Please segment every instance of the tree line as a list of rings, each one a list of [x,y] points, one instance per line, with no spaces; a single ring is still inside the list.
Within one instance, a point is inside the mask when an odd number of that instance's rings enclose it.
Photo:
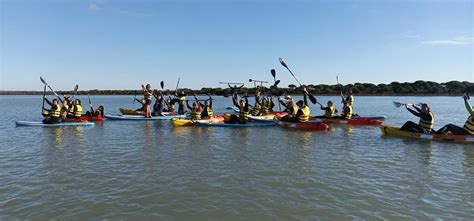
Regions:
[[[321,84],[315,85],[311,84],[306,86],[309,92],[315,95],[337,95],[344,91],[350,90],[356,95],[370,95],[379,96],[388,95],[398,96],[421,95],[460,95],[464,93],[474,93],[474,83],[465,81],[452,81],[443,83],[439,83],[430,81],[423,81],[419,81],[399,83],[401,82],[392,82],[388,84],[359,83],[343,85],[331,85]],[[79,95],[124,95],[138,96],[142,94],[140,90],[103,90],[95,89],[93,90],[81,90],[76,93]],[[184,91],[187,95],[198,94],[203,95],[208,94],[220,96],[228,96],[232,93],[230,88],[209,88],[205,87],[197,90],[186,88],[180,88],[179,91]],[[302,87],[291,84],[286,87],[277,87],[273,86],[267,87],[264,86],[264,93],[269,93],[278,96],[286,94],[294,95],[303,93]],[[44,91],[0,91],[0,95],[42,95]],[[244,87],[240,89],[240,94],[247,94],[251,95],[255,93],[255,88],[248,88]],[[57,91],[58,94],[73,94],[73,91]],[[174,91],[164,90],[163,94],[173,94]],[[51,91],[46,94],[52,95]]]

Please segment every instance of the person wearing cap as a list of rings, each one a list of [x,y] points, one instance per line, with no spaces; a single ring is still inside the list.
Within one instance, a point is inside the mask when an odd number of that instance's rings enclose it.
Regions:
[[[307,92],[306,88],[303,88],[304,93],[303,96],[303,100],[298,100],[300,101],[296,102],[296,107],[292,108],[295,109],[296,109],[296,114],[292,116],[289,116],[290,114],[286,116],[281,118],[282,121],[295,122],[305,122],[309,121],[310,115],[310,108],[308,107],[307,98]]]
[[[411,121],[406,122],[400,129],[400,130],[409,132],[420,133],[431,133],[434,125],[434,115],[430,110],[428,104],[422,104],[420,109],[414,105],[407,105],[406,107],[409,112],[416,116],[420,118],[419,123],[417,124]],[[414,108],[414,110],[409,108],[412,107]]]
[[[285,101],[284,101],[279,97],[278,99],[281,105],[286,109],[282,110],[288,114],[280,119],[283,121],[287,121],[291,118],[295,116],[298,110],[298,107],[296,106],[294,101],[291,96],[287,95],[285,98]]]
[[[474,108],[470,105],[468,101],[469,99],[468,95],[465,94],[463,97],[464,99],[465,106],[469,114],[469,115],[463,127],[461,127],[451,124],[446,125],[434,133],[438,134],[443,134],[464,135],[473,135],[474,133]]]

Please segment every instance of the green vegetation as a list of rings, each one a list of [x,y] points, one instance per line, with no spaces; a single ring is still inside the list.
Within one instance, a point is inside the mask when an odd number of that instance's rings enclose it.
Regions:
[[[474,93],[474,83],[465,81],[461,82],[457,81],[452,81],[444,83],[440,83],[428,81],[417,81],[412,83],[404,82],[406,83],[393,82],[389,84],[384,84],[358,83],[346,85],[307,85],[308,89],[312,94],[319,95],[336,95],[340,94],[341,90],[352,90],[355,95],[372,95],[376,96],[387,95],[403,96],[414,95],[460,95],[464,93]],[[78,91],[78,95],[135,95],[133,94],[141,95],[141,90],[96,90]],[[208,94],[224,96],[231,93],[230,88],[202,88],[199,90],[194,90],[185,88],[179,90],[184,90],[186,94]],[[266,90],[270,89],[271,93],[275,95],[290,94],[302,94],[302,87],[291,84],[284,88],[277,88],[272,86]],[[43,91],[0,91],[0,95],[42,95]],[[240,90],[240,94],[254,94],[255,88],[244,88]],[[72,91],[58,91],[58,94],[72,94]],[[164,92],[166,95],[169,91]]]

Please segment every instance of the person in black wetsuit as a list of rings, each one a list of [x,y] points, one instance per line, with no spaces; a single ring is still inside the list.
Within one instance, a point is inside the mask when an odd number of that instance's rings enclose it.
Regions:
[[[474,133],[474,111],[473,107],[469,104],[468,99],[469,101],[469,97],[466,93],[463,97],[465,106],[469,114],[469,115],[463,127],[460,127],[456,125],[452,124],[450,124],[446,125],[434,133],[438,134],[443,134],[464,135],[473,135]]]
[[[196,100],[202,108],[201,117],[201,119],[208,119],[213,117],[212,102],[212,98],[210,94],[209,97],[207,100],[205,100],[204,104],[200,102],[199,101],[195,95],[196,99]]]
[[[152,116],[163,116],[162,113],[164,106],[164,98],[161,92],[157,93],[153,93],[153,97],[154,96],[156,100],[153,106],[153,109]]]
[[[411,121],[406,122],[400,129],[400,130],[409,132],[420,133],[431,133],[434,125],[434,115],[430,110],[428,104],[422,104],[420,109],[414,105],[406,105],[407,110],[414,115],[420,118],[420,120],[418,124],[415,123]],[[410,106],[414,108],[414,110],[413,110],[409,108]]]
[[[236,99],[237,99],[239,91],[244,85],[243,83],[241,86],[237,86],[235,83],[234,86],[232,86],[229,84],[228,83],[229,88],[230,88],[232,93],[232,97],[236,97]]]
[[[176,92],[175,95],[176,97],[171,101],[174,103],[178,103],[178,114],[183,115],[181,114],[185,114],[186,100],[186,96],[184,92],[185,91],[181,91],[180,93]]]

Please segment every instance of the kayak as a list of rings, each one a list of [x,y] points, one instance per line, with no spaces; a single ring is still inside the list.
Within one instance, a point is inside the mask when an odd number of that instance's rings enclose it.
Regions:
[[[358,125],[379,125],[383,124],[383,122],[382,120],[378,120],[363,118],[350,119],[346,120],[342,119],[332,119],[316,118],[321,120],[325,123],[330,124],[339,124]]]
[[[281,117],[285,116],[288,114],[285,112],[276,112],[274,113],[270,113],[266,115],[258,116],[250,116],[248,117],[250,121],[259,122],[273,122],[273,118],[276,116]]]
[[[319,120],[311,120],[307,122],[287,122],[279,120],[279,117],[275,117],[274,120],[275,123],[281,126],[282,126],[295,129],[298,130],[319,131],[327,130],[330,127],[325,123],[324,123]]]
[[[474,135],[461,135],[439,134],[429,134],[417,133],[402,131],[397,127],[381,125],[380,128],[383,134],[383,135],[388,136],[404,138],[413,139],[417,139],[431,141],[442,141],[458,143],[469,143],[474,144]]]
[[[184,118],[187,116],[185,115],[176,115],[158,116],[154,116],[150,118],[144,117],[146,116],[134,115],[105,115],[105,118],[112,120],[123,120],[142,121],[153,121],[166,120],[170,120],[173,118]]]
[[[176,127],[181,126],[193,126],[198,122],[204,122],[215,123],[219,123],[224,121],[224,117],[220,116],[214,116],[213,118],[209,119],[194,120],[187,118],[172,118],[171,121],[172,125]]]
[[[120,108],[119,107],[119,111],[123,114],[121,115],[145,115],[145,112],[143,111],[138,111],[130,109]],[[162,112],[163,115],[175,115],[178,113],[176,112]]]
[[[239,108],[238,108],[234,106],[228,106],[230,107],[226,107],[226,109],[231,110],[236,113],[239,113],[240,112]]]
[[[354,116],[353,115],[352,120],[358,119],[379,120],[384,121],[386,118],[386,116]],[[312,117],[310,118],[319,119],[325,119],[325,117],[323,116],[314,116],[316,117]]]
[[[16,125],[19,126],[33,126],[48,127],[52,127],[71,126],[94,126],[94,123],[90,122],[66,122],[54,124],[45,124],[41,122],[23,121],[16,121]]]
[[[92,117],[88,116],[82,115],[80,119],[74,118],[67,118],[66,117],[65,122],[102,122],[106,119],[104,118],[99,116],[95,116],[91,118]]]
[[[275,124],[274,122],[256,123],[236,124],[229,124],[222,122],[217,123],[201,122],[197,122],[196,124],[197,126],[208,127],[232,127],[236,128],[255,127],[268,127],[275,126]]]

